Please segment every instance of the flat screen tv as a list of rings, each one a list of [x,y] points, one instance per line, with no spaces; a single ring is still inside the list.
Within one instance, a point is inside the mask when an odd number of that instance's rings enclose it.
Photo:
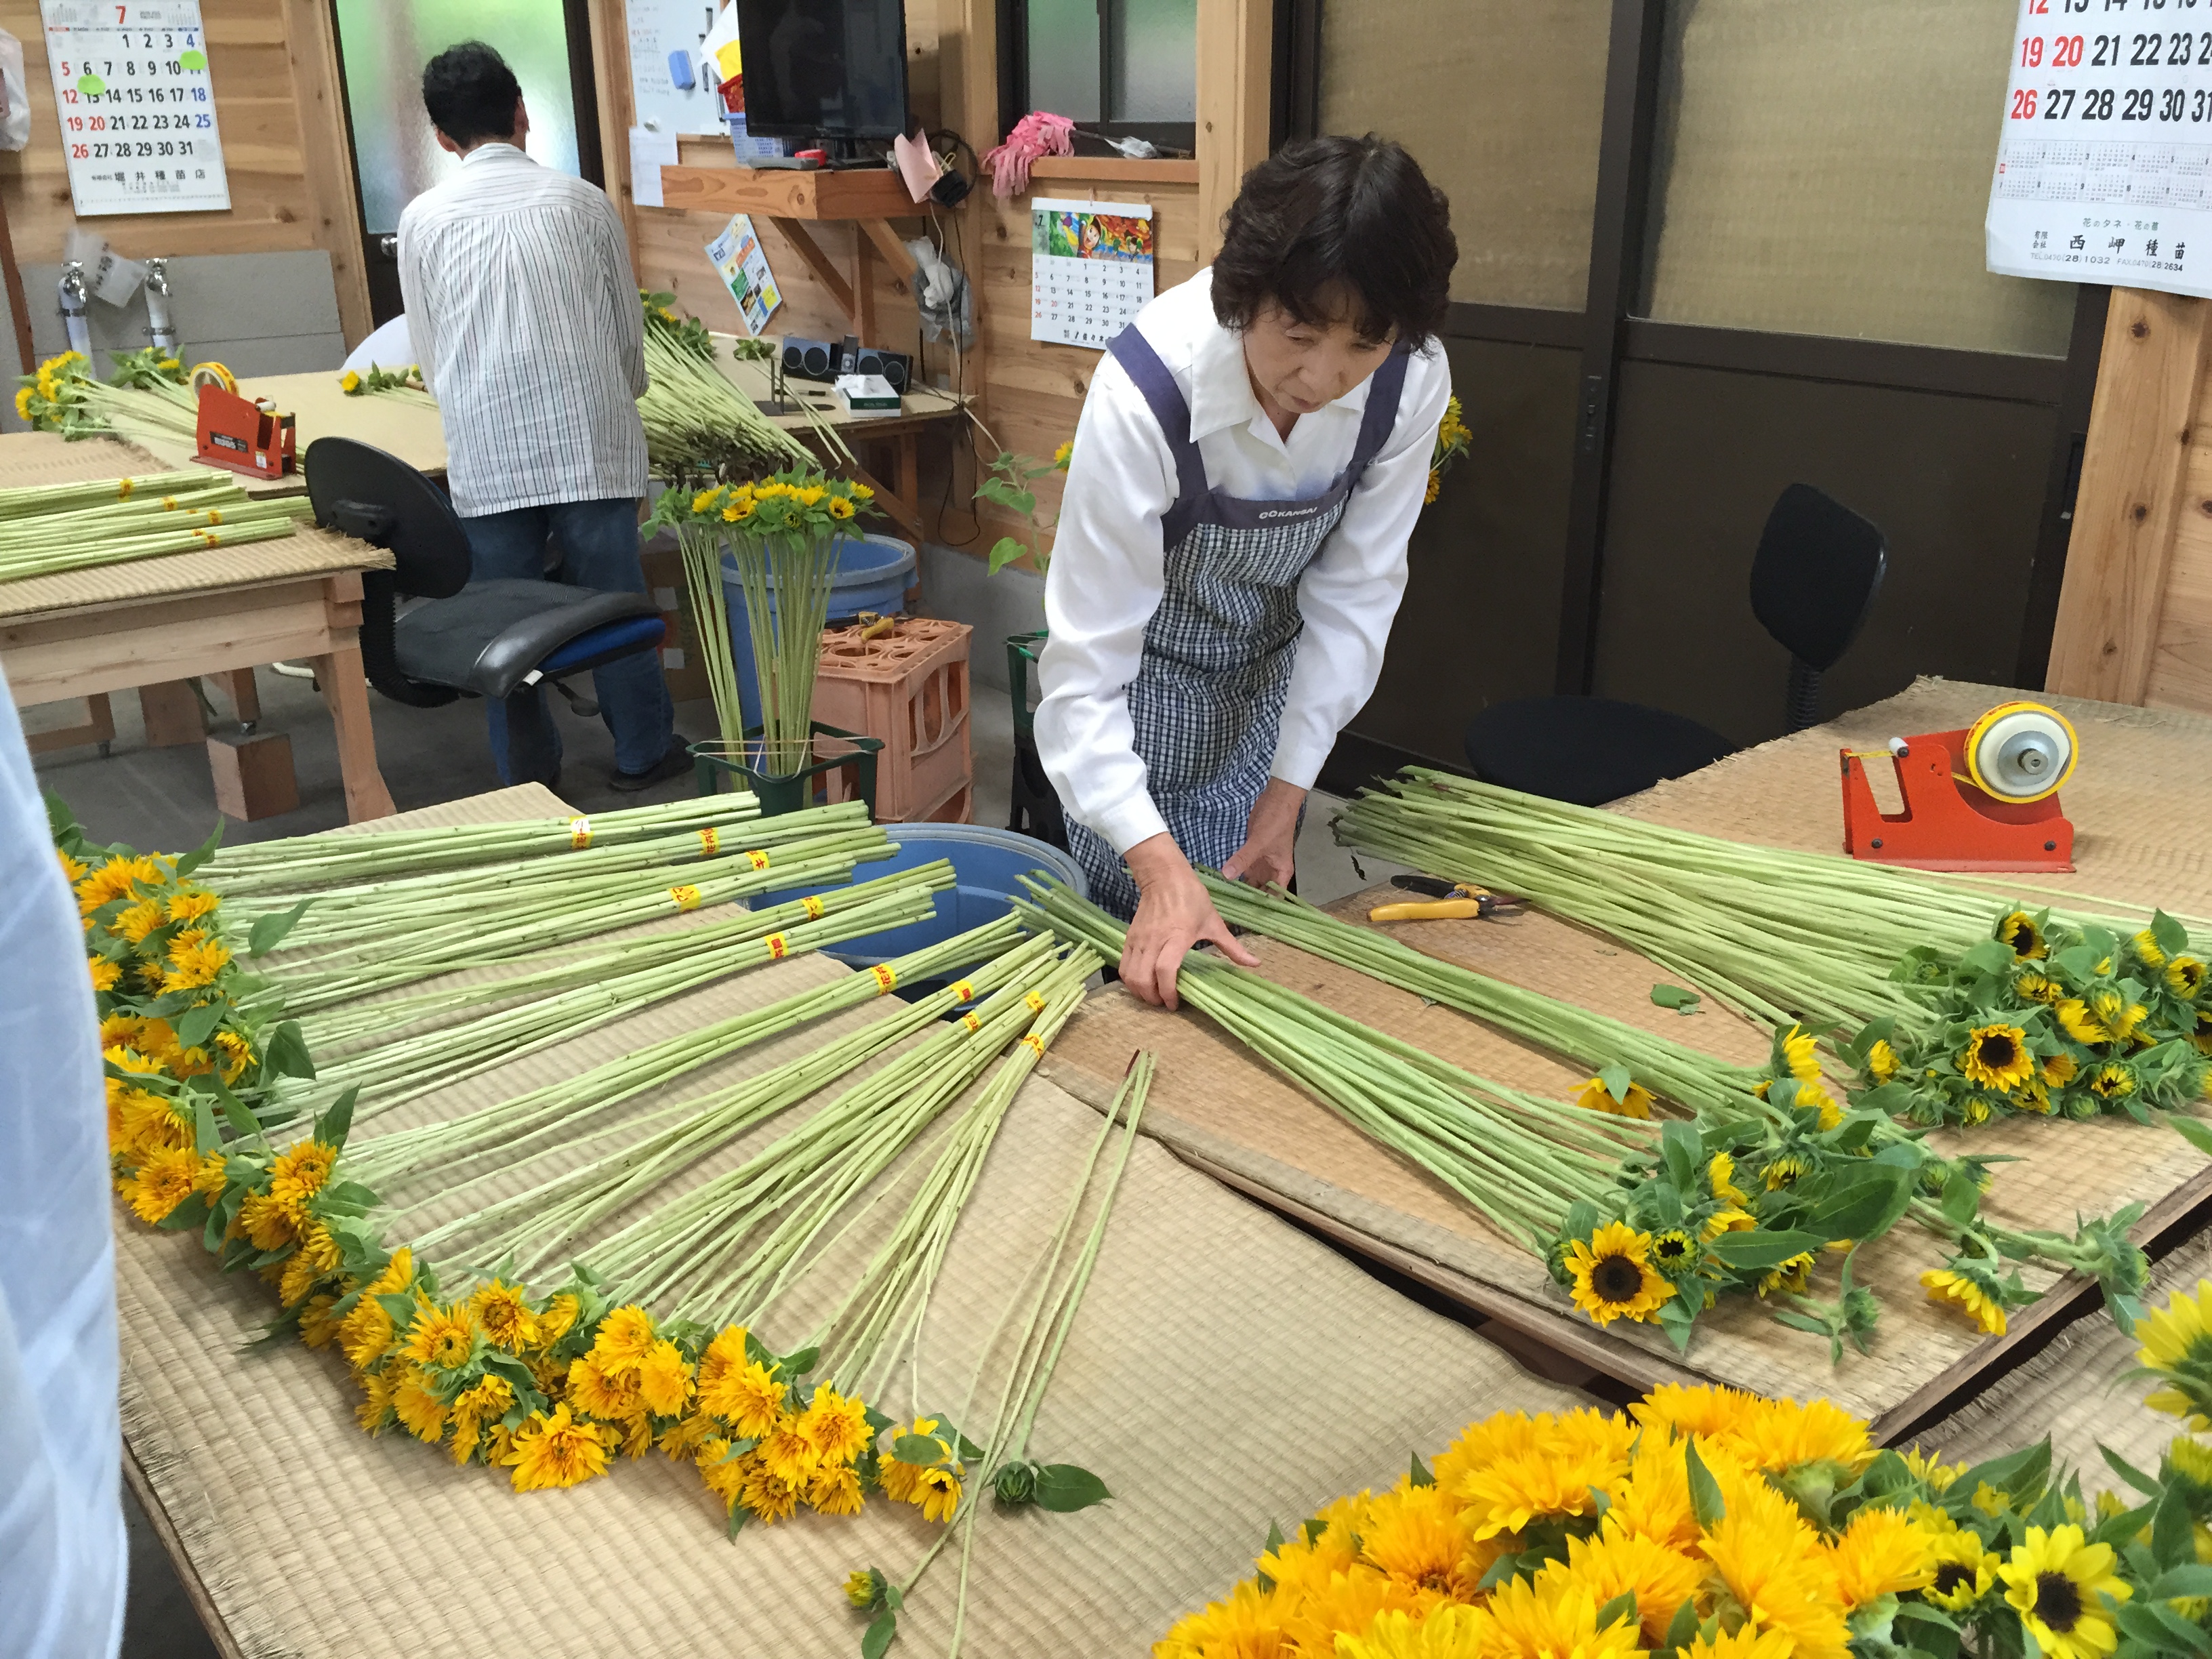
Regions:
[[[766,137],[889,140],[908,129],[903,0],[737,0],[748,133]]]

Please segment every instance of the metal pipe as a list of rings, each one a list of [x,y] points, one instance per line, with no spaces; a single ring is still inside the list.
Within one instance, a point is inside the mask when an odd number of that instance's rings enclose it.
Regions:
[[[171,290],[166,258],[153,258],[147,260],[147,275],[144,284],[149,319],[147,336],[151,344],[173,356],[178,351],[179,339],[169,307]]]
[[[66,264],[58,284],[60,311],[64,319],[70,349],[82,355],[89,362],[92,351],[88,309],[88,287],[82,263],[72,260]]]

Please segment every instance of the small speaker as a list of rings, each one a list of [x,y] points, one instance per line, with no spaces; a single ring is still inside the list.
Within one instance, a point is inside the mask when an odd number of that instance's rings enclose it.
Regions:
[[[841,349],[831,343],[786,335],[782,345],[781,365],[787,377],[824,382],[835,381],[840,371]]]
[[[873,348],[861,348],[858,353],[856,373],[866,375],[879,375],[902,395],[908,388],[911,376],[911,359],[908,355]]]

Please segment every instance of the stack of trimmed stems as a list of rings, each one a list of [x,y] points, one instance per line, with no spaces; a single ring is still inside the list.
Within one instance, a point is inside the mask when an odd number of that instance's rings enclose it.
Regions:
[[[291,536],[297,524],[312,517],[312,508],[304,497],[264,501],[250,498],[236,481],[210,471],[0,490],[0,581],[16,580],[93,567]]]
[[[2022,880],[1976,884],[1832,856],[1735,842],[1534,797],[1425,769],[1410,769],[1389,784],[1361,793],[1336,821],[1340,843],[1422,870],[1523,896],[1540,908],[1611,936],[1704,991],[1769,1023],[1853,1027],[1885,1016],[1919,1018],[1923,1006],[1891,969],[1912,950],[1931,945],[1955,953],[1991,936],[1994,921],[2008,908],[2050,909],[2061,921],[2134,933],[2148,921],[2142,910],[2069,892],[2059,906]],[[2212,947],[2212,921],[2185,917],[2201,953]]]
[[[761,713],[760,768],[768,776],[791,776],[803,769],[812,758],[812,696],[830,595],[839,568],[842,538],[826,536],[735,537],[729,550],[744,593]]]
[[[656,477],[672,477],[724,468],[814,465],[814,457],[798,440],[768,419],[708,362],[703,361],[670,329],[648,312],[645,329],[645,352],[649,384],[637,407],[647,434],[649,461]]]

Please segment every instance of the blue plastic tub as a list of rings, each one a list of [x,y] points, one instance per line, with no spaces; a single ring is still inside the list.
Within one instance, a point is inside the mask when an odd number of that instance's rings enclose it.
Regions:
[[[1060,878],[1081,895],[1088,892],[1081,869],[1067,853],[1013,831],[969,825],[918,823],[886,826],[898,849],[891,860],[858,865],[852,880],[863,882],[945,859],[953,863],[957,887],[936,894],[934,915],[929,920],[854,939],[823,953],[855,967],[866,967],[926,948],[1006,915],[1016,899],[1028,896],[1018,878],[1029,873]],[[763,894],[752,902],[760,909],[831,890],[808,886]]]
[[[889,616],[903,610],[904,596],[916,566],[916,550],[911,544],[889,535],[870,534],[846,538],[840,544],[838,570],[830,598],[827,621],[833,625],[849,622],[865,611]],[[732,557],[726,553],[722,561],[722,579],[742,706],[748,726],[761,724],[757,677],[752,655],[748,606]]]

